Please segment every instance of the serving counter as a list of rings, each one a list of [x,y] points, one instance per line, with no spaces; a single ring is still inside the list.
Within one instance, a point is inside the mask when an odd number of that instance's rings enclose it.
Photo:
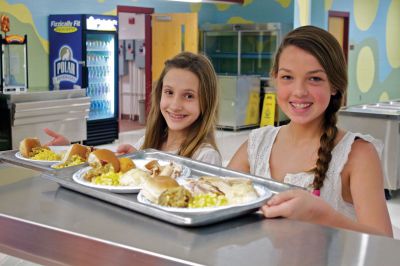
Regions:
[[[41,173],[1,162],[0,169],[0,252],[45,265],[194,265],[398,265],[398,257],[397,253],[400,248],[400,241],[384,237],[375,236],[283,219],[264,219],[258,212],[212,225],[189,228],[176,226],[61,187],[56,182],[46,179]]]
[[[87,121],[90,105],[90,98],[86,96],[86,91],[83,89],[75,89],[73,90],[43,91],[12,94],[0,94],[0,117],[2,122],[0,128],[0,150],[17,149],[21,140],[27,137],[38,137],[42,142],[51,138],[44,133],[43,128],[48,127],[68,137],[70,141],[77,142],[82,141],[87,139]]]
[[[386,102],[381,102],[373,104],[364,104],[344,107],[339,111],[338,120],[338,126],[351,131],[370,135],[382,141],[384,145],[384,149],[381,157],[383,170],[385,177],[384,189],[395,190],[400,189],[400,168],[399,164],[400,156],[400,100],[393,100]]]

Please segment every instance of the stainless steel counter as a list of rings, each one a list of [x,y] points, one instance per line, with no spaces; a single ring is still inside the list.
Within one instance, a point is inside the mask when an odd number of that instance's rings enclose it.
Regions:
[[[400,241],[382,237],[335,229],[283,219],[265,219],[256,213],[221,223],[202,227],[186,228],[175,226],[58,186],[58,184],[41,177],[40,173],[15,166],[0,163],[0,252],[6,253],[42,264],[101,265],[158,265],[197,264],[212,265],[384,265],[398,265],[398,257],[397,253],[400,248]]]
[[[385,181],[384,185],[386,189],[395,190],[400,188],[400,169],[398,163],[400,159],[400,100],[391,100],[393,101],[343,107],[340,111],[338,117],[338,126],[344,129],[365,134],[369,134],[382,141],[384,145],[384,149],[381,157],[383,170],[385,177]]]
[[[86,91],[83,89],[75,89],[73,90],[45,91],[14,94],[0,94],[1,118],[4,123],[0,128],[0,140],[6,139],[8,144],[6,149],[17,149],[21,140],[27,137],[37,137],[43,142],[48,142],[51,138],[44,133],[43,128],[48,127],[68,137],[70,141],[82,141],[87,139],[87,121],[90,105],[90,98],[86,96]]]

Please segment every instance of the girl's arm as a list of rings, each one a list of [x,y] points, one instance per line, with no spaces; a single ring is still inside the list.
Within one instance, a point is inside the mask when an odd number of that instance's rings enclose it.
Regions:
[[[283,217],[291,219],[314,223],[332,227],[336,227],[367,233],[383,235],[392,237],[392,232],[371,226],[367,224],[363,224],[359,221],[354,221],[335,210],[326,202],[322,198],[315,196],[307,191],[298,189],[296,190],[289,190],[278,194],[271,198],[261,209],[265,217],[270,218]]]
[[[248,160],[248,154],[247,150],[248,146],[248,141],[245,141],[239,148],[231,159],[227,167],[233,170],[249,173],[250,171],[250,166]]]
[[[356,213],[358,221],[362,224],[375,228],[385,234],[392,236],[392,227],[384,195],[384,181],[383,172],[378,154],[374,146],[370,143],[361,139],[358,139],[353,143],[349,158],[345,168],[348,166],[350,178],[350,190],[353,203]]]
[[[357,222],[352,220],[335,210],[326,202],[321,198],[317,197],[306,191],[298,190],[294,190],[283,192],[275,196],[265,205],[262,208],[264,215],[269,218],[282,216],[287,218],[301,220],[330,226],[343,228],[368,233],[384,235],[392,237],[393,236],[391,224],[384,196],[383,179],[382,171],[379,158],[375,149],[371,144],[362,140],[356,140],[353,145],[351,153],[345,167],[349,171],[350,179],[350,191],[357,218]]]

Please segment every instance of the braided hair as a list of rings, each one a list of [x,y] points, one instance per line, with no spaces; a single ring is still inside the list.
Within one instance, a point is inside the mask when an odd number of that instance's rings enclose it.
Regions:
[[[322,134],[320,138],[320,146],[318,150],[318,158],[316,162],[316,166],[313,170],[315,174],[314,176],[313,187],[316,190],[320,190],[327,173],[332,156],[332,152],[338,132],[337,124],[337,113],[342,104],[347,87],[348,82],[347,71],[347,64],[341,47],[335,37],[328,32],[320,28],[313,26],[304,26],[295,29],[286,35],[276,53],[274,63],[271,70],[271,76],[273,77],[277,75],[279,67],[279,61],[282,51],[288,46],[295,46],[309,53],[315,57],[324,69],[326,73],[333,92],[330,99],[329,105],[325,111],[322,126]]]

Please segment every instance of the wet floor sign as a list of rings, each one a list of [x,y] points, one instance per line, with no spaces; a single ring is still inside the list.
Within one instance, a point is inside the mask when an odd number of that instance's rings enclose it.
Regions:
[[[263,106],[262,111],[260,125],[261,127],[269,125],[273,126],[275,121],[276,101],[276,94],[274,93],[266,93],[264,96]]]

